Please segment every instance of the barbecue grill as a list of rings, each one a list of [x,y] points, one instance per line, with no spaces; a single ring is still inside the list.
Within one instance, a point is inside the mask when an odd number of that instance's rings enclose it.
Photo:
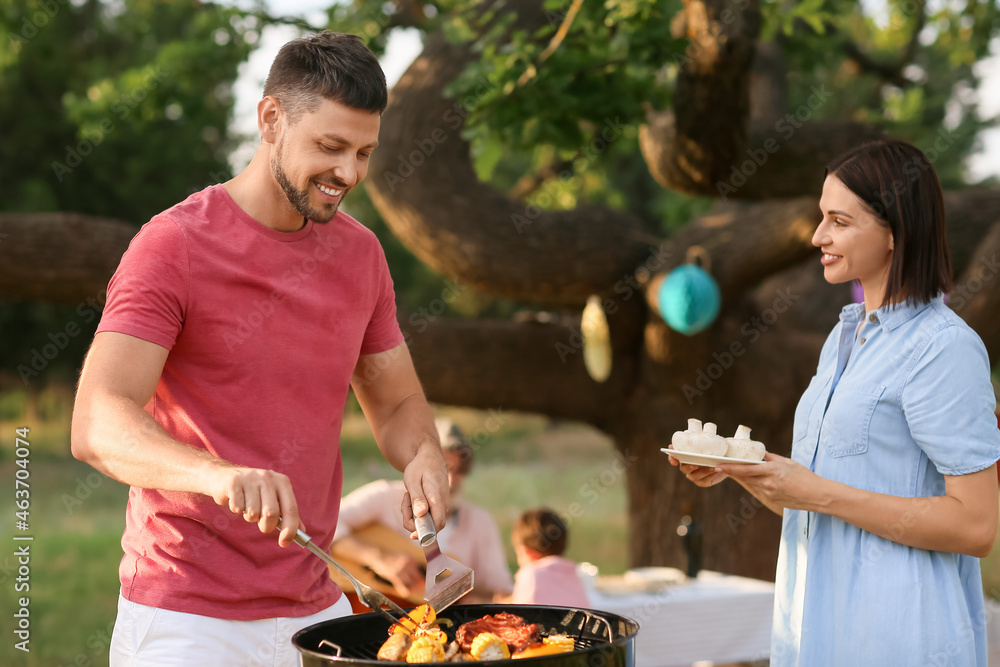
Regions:
[[[453,641],[458,625],[490,615],[507,612],[523,617],[526,623],[537,623],[544,635],[564,634],[574,638],[575,649],[571,652],[523,659],[522,667],[634,667],[634,643],[639,627],[634,620],[614,614],[591,610],[552,606],[471,604],[450,607],[439,614],[439,618],[449,618],[455,625],[443,629]],[[292,638],[293,645],[301,652],[303,667],[328,667],[332,664],[350,667],[365,665],[388,667],[394,663],[377,660],[377,652],[388,637],[389,623],[376,612],[325,621],[300,630]],[[511,667],[509,660],[497,661],[483,661],[495,665],[503,663]]]

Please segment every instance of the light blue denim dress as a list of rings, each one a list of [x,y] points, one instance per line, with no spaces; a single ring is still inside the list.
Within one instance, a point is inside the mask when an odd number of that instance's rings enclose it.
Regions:
[[[925,305],[904,304],[865,314],[863,304],[847,305],[823,348],[816,373],[795,412],[792,458],[825,478],[873,492],[908,497],[927,497],[944,495],[944,475],[964,475],[987,468],[1000,458],[1000,441],[987,351],[979,337],[938,298]],[[985,613],[979,559],[967,555],[911,548],[875,535],[827,514],[785,509],[778,562],[771,667],[961,666],[987,667]],[[887,527],[891,534],[903,535],[916,518],[920,510]]]

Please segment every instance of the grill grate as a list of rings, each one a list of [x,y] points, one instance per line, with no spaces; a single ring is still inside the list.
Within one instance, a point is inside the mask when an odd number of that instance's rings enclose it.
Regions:
[[[377,660],[377,655],[382,643],[366,643],[362,644],[356,644],[342,647],[342,651],[340,657],[345,658],[368,660]],[[574,640],[574,652],[608,644],[605,640],[575,637]],[[336,654],[336,650],[328,647],[324,647],[319,650],[325,652],[332,656]],[[561,634],[559,633],[548,633],[551,634]]]

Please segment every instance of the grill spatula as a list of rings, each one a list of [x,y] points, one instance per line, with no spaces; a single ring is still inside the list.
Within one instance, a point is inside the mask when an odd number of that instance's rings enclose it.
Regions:
[[[427,560],[425,588],[425,599],[437,614],[474,589],[474,570],[441,553],[433,520],[429,512],[421,517],[414,517],[418,538]]]

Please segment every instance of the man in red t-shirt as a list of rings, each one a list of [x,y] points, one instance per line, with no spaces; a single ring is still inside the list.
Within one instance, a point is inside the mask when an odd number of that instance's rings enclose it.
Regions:
[[[297,628],[351,611],[322,561],[301,548],[286,549],[301,526],[326,550],[336,529],[342,485],[339,437],[347,389],[352,385],[384,456],[403,473],[407,493],[398,520],[411,531],[414,517],[430,512],[438,528],[443,527],[448,507],[448,479],[432,417],[396,320],[392,283],[381,247],[371,232],[338,209],[343,197],[365,177],[387,99],[385,80],[376,58],[357,37],[326,32],[286,44],[273,62],[258,109],[261,143],[248,168],[227,183],[207,188],[155,217],[136,235],[109,285],[107,305],[81,374],[72,425],[72,453],[111,477],[131,486],[120,570],[121,596],[111,650],[111,665],[300,664],[288,639]],[[284,528],[273,536],[280,516]]]

